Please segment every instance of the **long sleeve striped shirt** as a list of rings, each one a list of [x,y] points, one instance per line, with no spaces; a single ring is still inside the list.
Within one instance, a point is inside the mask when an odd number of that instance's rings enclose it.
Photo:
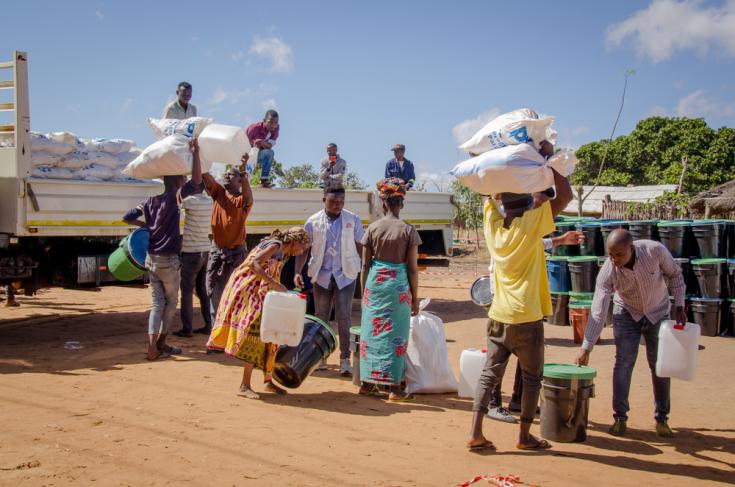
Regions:
[[[635,258],[633,269],[614,266],[609,258],[601,269],[597,278],[591,313],[586,327],[584,341],[582,347],[587,350],[591,350],[599,337],[605,322],[611,299],[614,293],[614,303],[628,311],[634,320],[638,321],[645,317],[652,323],[656,323],[667,317],[670,311],[669,290],[674,297],[676,307],[685,306],[685,282],[680,268],[666,247],[660,243],[648,240],[638,240],[633,243]]]

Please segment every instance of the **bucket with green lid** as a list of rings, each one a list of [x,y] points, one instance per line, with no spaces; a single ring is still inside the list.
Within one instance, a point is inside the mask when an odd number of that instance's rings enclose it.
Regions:
[[[723,298],[727,297],[728,278],[727,267],[727,260],[723,258],[708,258],[704,259],[695,259],[691,260],[691,265],[693,272],[696,277],[701,297],[708,298]]]
[[[596,375],[596,370],[590,367],[559,363],[544,363],[541,400],[541,411],[540,424],[542,437],[557,442],[583,442],[586,438],[586,431],[588,419],[589,399],[594,397],[594,379]]]

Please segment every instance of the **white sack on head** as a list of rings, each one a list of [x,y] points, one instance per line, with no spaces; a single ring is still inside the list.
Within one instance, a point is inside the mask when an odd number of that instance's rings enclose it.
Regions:
[[[86,147],[88,151],[95,151],[104,152],[115,155],[121,153],[129,151],[136,145],[133,141],[125,139],[114,139],[96,138],[86,142]]]
[[[123,174],[134,178],[147,179],[159,178],[168,175],[185,175],[191,173],[192,163],[192,156],[189,146],[189,138],[182,135],[171,135],[159,141],[155,142],[143,150],[141,154],[123,170]],[[202,162],[202,172],[207,172],[210,166]]]
[[[490,195],[503,192],[520,193],[531,193],[545,190],[554,185],[553,173],[547,164],[546,160],[529,144],[521,144],[508,146],[487,152],[456,165],[451,172],[459,181],[473,191],[486,195]]]
[[[148,122],[157,140],[161,140],[168,136],[177,134],[189,137],[198,137],[206,126],[212,123],[214,119],[201,117],[192,117],[184,120],[172,119],[157,119],[149,118]]]
[[[523,108],[498,116],[483,127],[468,140],[458,147],[463,151],[478,155],[494,149],[525,143],[532,143],[536,149],[540,148],[540,142],[548,137],[552,137],[555,143],[557,133],[549,127],[555,122],[553,117],[540,118],[533,110]]]
[[[42,133],[30,132],[31,151],[45,152],[58,155],[65,155],[75,151],[76,150],[76,146],[69,144],[61,143],[51,139]]]
[[[45,166],[49,167],[58,166],[63,157],[64,156],[57,155],[42,151],[31,151],[31,164],[34,166]]]
[[[579,161],[576,156],[575,151],[568,149],[562,149],[553,155],[548,161],[548,165],[558,172],[561,175],[565,177],[570,177]]]

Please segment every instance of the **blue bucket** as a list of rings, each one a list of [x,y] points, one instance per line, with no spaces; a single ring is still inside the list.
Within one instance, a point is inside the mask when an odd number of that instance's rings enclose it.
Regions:
[[[568,266],[568,257],[564,256],[552,256],[546,261],[550,291],[556,293],[565,293],[571,291],[571,278]]]

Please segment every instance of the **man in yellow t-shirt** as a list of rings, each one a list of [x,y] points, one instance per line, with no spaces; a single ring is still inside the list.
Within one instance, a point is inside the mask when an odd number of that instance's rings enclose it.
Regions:
[[[542,238],[555,230],[554,219],[573,198],[568,180],[554,171],[556,198],[551,200],[545,193],[527,194],[502,193],[496,197],[501,201],[487,200],[484,209],[484,233],[490,255],[495,265],[494,278],[495,296],[489,312],[487,361],[479,381],[473,407],[472,435],[466,446],[472,450],[495,447],[482,433],[482,422],[494,389],[502,377],[510,354],[516,355],[521,367],[523,379],[523,389],[521,401],[520,431],[517,449],[549,449],[548,441],[535,439],[529,432],[534,418],[540,390],[544,359],[543,317],[552,314]]]

